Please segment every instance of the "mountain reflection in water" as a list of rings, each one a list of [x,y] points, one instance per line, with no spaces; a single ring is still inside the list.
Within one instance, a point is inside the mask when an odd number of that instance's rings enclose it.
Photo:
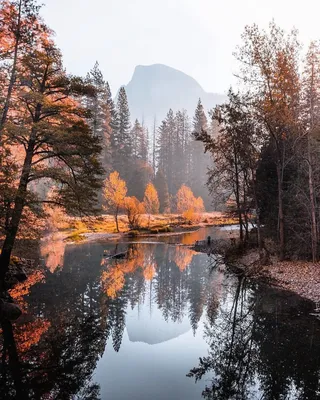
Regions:
[[[14,289],[11,294],[24,310],[24,314],[13,327],[8,323],[2,325],[0,373],[0,399],[109,399],[115,400],[138,399],[172,400],[221,399],[320,399],[319,369],[320,365],[320,322],[309,315],[314,305],[291,294],[216,272],[211,273],[207,255],[195,253],[186,247],[167,244],[169,238],[165,238],[163,243],[124,243],[114,244],[92,243],[66,247],[63,255],[63,246],[57,242],[58,249],[52,257],[47,241],[42,252],[49,265],[43,272],[36,272],[25,282]],[[126,259],[108,260],[103,257],[104,250],[111,253],[127,251]],[[204,230],[194,234],[201,238],[209,233]],[[191,239],[184,235],[179,241],[187,242]]]

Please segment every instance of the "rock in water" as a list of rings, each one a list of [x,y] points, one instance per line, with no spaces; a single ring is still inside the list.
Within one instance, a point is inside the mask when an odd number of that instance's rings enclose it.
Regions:
[[[0,303],[0,319],[6,319],[4,320],[14,321],[18,319],[21,316],[22,312],[20,308],[16,304],[5,302],[2,300]]]

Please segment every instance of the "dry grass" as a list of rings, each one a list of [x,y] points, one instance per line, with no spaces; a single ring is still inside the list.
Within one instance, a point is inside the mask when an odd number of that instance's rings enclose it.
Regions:
[[[73,231],[67,238],[67,240],[77,241],[81,240],[81,235],[85,233],[117,233],[115,221],[114,217],[110,215],[101,215],[103,216],[79,218],[69,218],[69,229]],[[146,214],[141,216],[141,230],[162,231],[168,227],[185,229],[190,228],[190,224],[186,224],[182,216],[178,214],[159,214],[150,216],[150,226],[149,223],[149,215]],[[197,219],[194,224],[198,226],[214,226],[236,224],[236,220],[230,218],[219,212],[212,212],[210,213],[203,213],[199,214]],[[126,215],[120,215],[118,218],[119,228],[121,233],[130,231],[128,223],[128,219]]]

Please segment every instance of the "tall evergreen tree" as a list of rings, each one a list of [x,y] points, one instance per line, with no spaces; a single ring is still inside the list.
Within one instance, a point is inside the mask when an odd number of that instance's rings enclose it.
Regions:
[[[161,213],[165,213],[169,211],[170,209],[170,201],[167,183],[164,175],[162,171],[163,170],[158,169],[158,170],[155,177],[155,186],[157,190],[159,196],[160,206],[160,211]]]
[[[139,123],[140,122],[136,119],[132,129],[131,131],[132,151],[132,156],[136,159],[143,160],[141,161],[147,162],[148,158],[148,140],[147,129]]]
[[[156,117],[154,117],[153,129],[152,142],[152,164],[154,176],[155,176],[156,170],[156,134],[157,130],[156,125]]]
[[[105,82],[103,75],[99,67],[99,63],[97,61],[93,68],[89,73],[87,79],[90,84],[94,86],[96,94],[94,97],[87,100],[88,104],[87,105],[91,112],[91,119],[89,120],[89,124],[92,129],[94,135],[98,137],[101,141],[102,145],[101,161],[106,173],[109,173],[111,169],[111,149],[110,144],[112,131],[111,127],[112,115],[114,112],[114,107],[109,86],[107,82]]]
[[[175,174],[174,184],[175,188],[174,192],[177,192],[181,185],[185,183],[189,183],[189,176],[191,169],[191,156],[190,151],[191,131],[191,127],[189,118],[185,109],[177,112],[176,117],[176,132],[174,140],[174,157],[173,162]]]
[[[130,118],[130,114],[127,97],[126,93],[124,88],[122,87],[119,92],[117,103],[117,107],[116,124],[113,131],[112,135],[113,155],[112,153],[113,161],[113,169],[119,172],[120,176],[126,181],[128,181],[130,176],[130,167],[132,159],[132,142],[130,134],[131,128]]]
[[[176,131],[176,123],[174,113],[170,108],[165,120],[161,124],[158,131],[157,155],[158,157],[158,168],[162,170],[165,176],[168,185],[169,193],[173,194],[174,190],[174,172],[173,168],[174,150],[174,138]]]
[[[210,199],[208,191],[206,186],[207,176],[208,167],[210,166],[210,156],[204,153],[204,147],[202,143],[194,140],[192,144],[191,181],[191,187],[197,198],[200,195],[203,199],[208,208],[210,204]],[[202,104],[201,99],[199,99],[195,112],[193,119],[193,131],[195,134],[199,134],[203,131],[208,131],[208,123],[204,108]]]

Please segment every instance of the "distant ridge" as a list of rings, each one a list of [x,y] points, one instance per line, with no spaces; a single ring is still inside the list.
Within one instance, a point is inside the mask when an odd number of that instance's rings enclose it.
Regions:
[[[155,64],[147,66],[139,65],[135,68],[131,81],[125,87],[127,93],[132,120],[138,117],[139,121],[143,118],[146,124],[150,126],[153,122],[154,117],[156,116],[158,125],[166,115],[171,107],[174,111],[181,109],[186,109],[190,117],[193,116],[199,97],[207,111],[227,99],[224,95],[206,92],[196,80],[190,76],[178,70],[162,64]]]

